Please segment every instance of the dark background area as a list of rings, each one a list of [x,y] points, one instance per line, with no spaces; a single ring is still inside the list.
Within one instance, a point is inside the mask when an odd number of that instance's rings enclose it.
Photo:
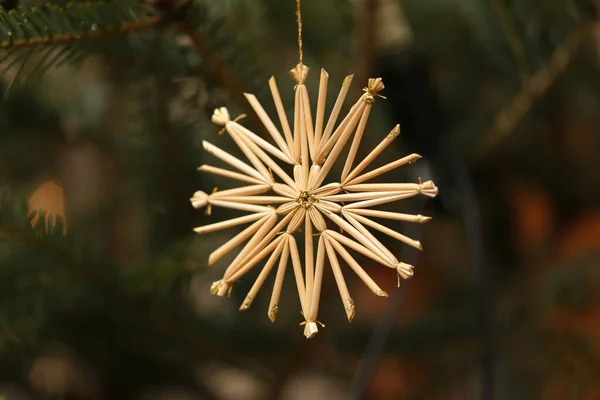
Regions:
[[[358,98],[369,77],[382,76],[387,100],[377,99],[360,151],[364,155],[398,122],[403,126],[399,139],[381,156],[384,163],[417,151],[425,158],[386,177],[398,182],[434,179],[441,192],[438,198],[400,202],[393,210],[433,216],[426,225],[390,224],[392,228],[419,238],[425,249],[419,253],[387,241],[399,259],[415,264],[415,276],[397,289],[395,274],[375,264],[363,266],[391,297],[375,297],[357,278],[347,280],[358,312],[350,326],[346,321],[331,271],[325,274],[319,319],[327,325],[309,342],[303,336],[295,289],[288,278],[275,325],[267,319],[268,293],[264,290],[247,313],[237,311],[256,275],[241,280],[228,299],[210,295],[209,287],[223,272],[226,262],[207,267],[208,254],[235,234],[236,228],[199,237],[192,228],[221,220],[230,214],[216,208],[210,217],[192,208],[188,200],[196,190],[228,189],[230,182],[195,171],[199,165],[215,162],[202,148],[203,139],[237,155],[233,141],[209,120],[215,107],[227,106],[233,116],[248,113],[242,124],[265,136],[242,94],[254,93],[274,116],[267,80],[274,74],[290,116],[294,91],[287,72],[298,62],[294,0],[178,0],[89,2],[71,20],[41,0],[0,1],[13,14],[0,13],[1,81],[0,133],[0,399],[221,399],[226,400],[293,399],[592,399],[600,396],[600,30],[597,0],[303,0],[305,64],[311,68],[307,86],[315,103],[321,66],[330,73],[329,109],[346,74],[356,74],[348,99]],[[37,30],[22,28],[32,21],[32,6],[45,15]]]

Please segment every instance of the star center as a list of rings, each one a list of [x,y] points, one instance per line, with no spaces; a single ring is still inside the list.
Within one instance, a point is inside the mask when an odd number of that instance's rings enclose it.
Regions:
[[[314,203],[317,201],[315,194],[307,191],[301,191],[300,194],[297,199],[297,203],[302,207],[306,209],[312,208]]]

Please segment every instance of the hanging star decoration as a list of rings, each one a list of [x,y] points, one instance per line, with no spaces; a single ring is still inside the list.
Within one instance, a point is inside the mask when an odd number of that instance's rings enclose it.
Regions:
[[[377,206],[422,194],[434,198],[439,191],[432,181],[413,183],[366,183],[370,180],[421,158],[418,154],[412,154],[377,168],[364,172],[400,133],[400,125],[395,126],[368,155],[354,167],[354,163],[372,107],[384,86],[380,78],[370,79],[362,95],[334,130],[352,79],[352,75],[345,78],[329,119],[324,127],[328,77],[326,70],[321,70],[319,91],[314,124],[307,90],[305,83],[309,69],[300,63],[290,72],[296,82],[293,127],[292,131],[274,77],[270,79],[269,84],[281,125],[283,136],[253,94],[245,94],[247,99],[275,143],[270,143],[231,118],[226,108],[216,109],[211,120],[228,133],[247,159],[249,164],[205,141],[202,146],[207,152],[233,167],[238,171],[203,165],[198,170],[250,184],[238,188],[208,193],[197,191],[190,201],[196,209],[218,207],[246,211],[247,215],[195,228],[195,233],[204,234],[244,224],[253,223],[210,254],[208,264],[212,265],[247,240],[246,244],[227,268],[222,279],[212,284],[211,293],[221,296],[227,294],[235,283],[267,257],[266,262],[239,310],[248,310],[277,261],[278,265],[268,313],[270,320],[275,322],[286,269],[290,259],[301,304],[305,337],[311,338],[319,331],[317,317],[326,258],[333,272],[348,320],[353,321],[355,306],[347,288],[339,257],[353,270],[376,296],[388,297],[351,254],[349,249],[398,272],[398,283],[413,276],[413,266],[401,262],[371,233],[370,228],[421,250],[421,243],[372,220],[378,218],[417,223],[429,221],[430,217],[377,210]],[[348,142],[350,146],[339,181],[326,182],[335,163]],[[304,260],[300,255],[297,236],[304,239]],[[290,174],[275,159],[285,164]]]

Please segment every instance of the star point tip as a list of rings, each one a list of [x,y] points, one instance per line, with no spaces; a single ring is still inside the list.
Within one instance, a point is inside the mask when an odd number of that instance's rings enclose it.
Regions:
[[[418,214],[415,219],[415,222],[420,223],[425,223],[431,220],[432,218],[433,217],[425,216]]]
[[[306,339],[310,339],[314,337],[318,332],[318,327],[316,323],[314,322],[307,322],[305,325],[304,331],[304,335]]]
[[[398,275],[404,279],[410,279],[414,274],[414,267],[411,265],[403,262],[399,262],[396,266],[396,270]]]
[[[354,302],[352,298],[348,298],[347,300],[346,298],[346,306],[345,308],[347,316],[348,321],[350,324],[353,320],[355,316],[355,306]]]
[[[245,311],[249,309],[251,305],[252,300],[248,295],[242,304],[239,309],[239,311]]]
[[[213,254],[212,253],[209,257],[208,262],[208,266],[212,266],[216,261],[215,259],[215,255]]]
[[[279,306],[275,305],[269,310],[268,315],[269,318],[272,323],[275,323],[278,311],[278,307]]]

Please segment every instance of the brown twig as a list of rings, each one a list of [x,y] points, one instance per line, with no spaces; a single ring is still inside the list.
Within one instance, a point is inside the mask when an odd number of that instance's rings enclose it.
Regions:
[[[529,69],[526,57],[525,47],[523,41],[520,37],[516,27],[508,9],[503,1],[504,0],[491,0],[491,4],[493,9],[497,15],[498,20],[504,33],[506,39],[510,47],[518,67],[520,73],[523,79],[529,78]]]
[[[0,49],[11,49],[50,45],[64,44],[87,39],[95,39],[122,35],[127,33],[143,31],[154,27],[162,23],[162,19],[158,16],[153,17],[120,26],[116,28],[78,33],[77,35],[71,34],[62,34],[45,37],[39,37],[31,40],[25,39],[21,39],[13,41],[6,41],[0,42]]]
[[[511,134],[519,123],[529,112],[536,101],[544,95],[555,81],[565,70],[574,55],[591,36],[593,32],[593,25],[587,24],[573,30],[562,45],[558,47],[552,56],[549,65],[540,69],[528,79],[523,88],[512,100],[507,106],[498,113],[489,131],[483,136],[483,140],[478,144],[472,157],[476,160],[480,160],[486,157],[494,147]]]
[[[375,46],[375,16],[378,5],[378,0],[361,0],[356,7],[356,52],[355,59],[357,63],[357,81],[360,83],[366,82],[373,72],[373,66]],[[358,96],[361,87],[353,88],[354,96]]]

